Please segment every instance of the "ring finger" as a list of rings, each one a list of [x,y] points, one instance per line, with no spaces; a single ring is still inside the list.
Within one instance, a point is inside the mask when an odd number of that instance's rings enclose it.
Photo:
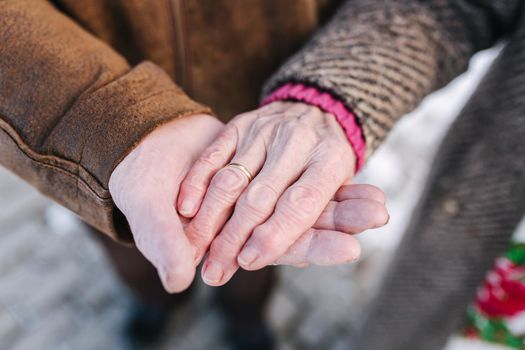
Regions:
[[[287,138],[289,142],[281,148],[279,153],[269,153],[268,158],[260,172],[239,198],[232,216],[224,226],[221,232],[212,242],[207,260],[203,267],[202,275],[205,282],[211,285],[218,285],[224,280],[229,280],[238,268],[237,257],[241,249],[251,234],[254,228],[263,223],[272,215],[275,205],[282,194],[302,173],[308,158],[308,154],[311,147],[304,139],[299,140],[292,136]]]
[[[213,177],[197,214],[190,223],[187,230],[188,237],[196,249],[195,263],[198,264],[206,252],[211,242],[216,235],[230,216],[237,200],[248,184],[253,176],[258,173],[264,162],[266,156],[266,152],[263,140],[260,138],[256,138],[253,143],[242,149],[231,159],[230,163],[218,171]]]

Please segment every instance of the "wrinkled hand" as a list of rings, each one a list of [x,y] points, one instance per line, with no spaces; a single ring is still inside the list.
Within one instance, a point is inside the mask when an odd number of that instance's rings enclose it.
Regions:
[[[350,235],[386,225],[389,215],[385,206],[385,194],[373,185],[358,185],[347,185],[340,188],[324,210],[311,229],[307,230],[291,247],[286,253],[277,260],[275,264],[302,267],[310,265],[330,266],[357,261],[361,251],[359,240]]]
[[[132,231],[137,247],[148,260],[155,266],[167,291],[178,292],[187,288],[193,280],[197,264],[198,249],[191,244],[185,233],[189,220],[176,212],[175,203],[182,179],[207,146],[213,142],[223,129],[223,124],[211,116],[198,115],[173,121],[157,129],[147,136],[117,167],[110,178],[109,188],[116,205],[125,215]],[[384,196],[380,191],[370,186],[360,185],[354,185],[341,188],[334,199],[339,202],[330,202],[316,222],[315,229],[307,229],[287,252],[276,263],[300,266],[311,264],[324,265],[331,265],[355,260],[359,255],[359,245],[354,238],[341,232],[358,232],[372,227],[381,225],[384,213]],[[375,217],[367,215],[371,212],[375,213]]]
[[[197,247],[196,263],[200,262],[209,247],[209,256],[203,268],[203,278],[210,285],[220,285],[230,279],[239,266],[249,270],[256,270],[280,260],[285,261],[283,254],[296,251],[295,242],[305,245],[305,240],[299,238],[314,226],[338,189],[350,181],[354,172],[355,157],[343,131],[333,116],[322,112],[315,107],[299,103],[286,103],[278,102],[239,116],[230,122],[219,136],[197,160],[182,183],[178,203],[179,213],[192,219],[187,230],[188,238]],[[375,225],[364,228],[370,228],[384,224],[389,216],[381,203],[373,214],[377,220],[368,220]],[[238,167],[227,166],[228,163],[240,163],[256,176],[250,184],[247,177]],[[340,230],[332,225],[329,230]],[[325,237],[319,234],[314,237]]]

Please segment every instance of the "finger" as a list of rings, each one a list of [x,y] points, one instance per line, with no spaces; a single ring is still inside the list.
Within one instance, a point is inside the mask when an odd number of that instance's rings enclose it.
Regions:
[[[353,185],[347,187],[355,187],[356,191],[346,191],[344,196],[370,197],[363,199],[348,199],[342,202],[331,201],[327,206],[313,227],[301,236],[283,256],[278,259],[276,263],[301,267],[311,264],[325,266],[347,263],[357,260],[360,250],[359,242],[348,235],[383,226],[388,222],[389,217],[386,207],[376,200],[382,199],[377,194],[377,189],[372,186],[372,191],[367,187],[360,185]],[[234,264],[228,269],[224,269],[221,279],[217,282],[209,281],[204,272],[216,268],[215,263],[217,259],[213,258],[214,244],[221,242],[218,236],[214,242],[210,251],[210,257],[202,270],[204,279],[208,284],[217,286],[227,283],[238,269],[238,264]],[[223,248],[223,244],[219,244],[217,250],[221,251],[228,250],[227,246]]]
[[[166,290],[171,293],[181,292],[190,286],[193,280],[196,268],[193,264],[193,248],[187,238],[172,204],[167,200],[164,202],[158,201],[151,205],[143,208],[138,214],[132,218],[128,218],[129,224],[134,236],[136,246],[149,261],[156,267],[162,282]]]
[[[304,244],[306,237],[312,237],[311,233],[319,231],[330,233],[327,237],[323,237],[319,244],[327,246],[331,241],[328,237],[334,237],[335,247],[341,240],[341,244],[351,244],[354,240],[343,238],[340,234],[354,234],[385,225],[389,217],[385,206],[374,200],[366,199],[351,199],[339,203],[331,200],[313,227],[316,230],[307,231],[310,235],[303,234],[293,245]],[[241,232],[245,220],[250,220],[247,216],[234,214],[222,231],[212,242],[207,260],[203,267],[201,272],[203,280],[210,286],[220,286],[230,280],[239,267],[235,259],[242,246],[242,239],[237,238],[238,232]],[[352,258],[351,251],[345,251],[347,255],[341,255],[339,250],[333,252],[328,250],[324,252],[326,260],[336,264]],[[310,263],[314,264],[320,264],[321,255],[315,255],[323,249],[316,249],[312,255],[316,259]],[[307,257],[304,253],[297,261]],[[264,198],[265,194],[254,198]],[[317,240],[312,241],[317,245]]]
[[[382,204],[386,204],[386,197],[383,191],[376,187],[372,185],[364,184],[353,184],[351,185],[342,186],[336,193],[334,199],[339,202],[349,199],[368,199],[376,201]]]
[[[298,267],[305,267],[310,265],[327,266],[331,266],[355,262],[359,259],[361,252],[361,247],[359,241],[353,237],[343,233],[329,230],[325,230],[309,229],[289,248],[287,252],[276,261],[274,265],[286,265]],[[223,285],[229,281],[238,269],[238,266],[225,276],[219,281],[210,285],[217,286]],[[212,269],[211,263],[207,261],[203,267],[203,271]]]
[[[315,223],[333,195],[346,178],[346,174],[338,169],[339,165],[337,162],[316,162],[310,166],[296,183],[286,190],[278,201],[273,214],[265,223],[255,228],[252,235],[243,248],[237,259],[240,266],[247,270],[259,269],[269,264],[285,253],[295,240]]]
[[[330,230],[337,231],[348,234],[354,234],[362,232],[366,230],[380,227],[385,225],[389,219],[389,215],[386,206],[375,200],[369,199],[350,199],[340,202],[331,201],[323,211],[316,222],[312,227],[322,230]]]
[[[275,182],[258,181],[249,187],[246,193],[242,195],[237,204],[234,214],[228,221],[219,235],[215,238],[211,244],[206,262],[203,267],[202,272],[203,281],[209,285],[214,286],[222,285],[231,278],[238,268],[237,257],[241,249],[251,233],[254,227],[263,222],[272,214],[275,203],[279,197],[279,193],[275,186]]]
[[[309,229],[289,248],[287,252],[276,261],[275,264],[282,265],[289,265],[299,267],[304,267],[309,265],[328,266],[354,262],[359,259],[361,251],[360,243],[356,238],[340,232],[328,230],[323,230]]]
[[[233,208],[239,197],[249,183],[249,179],[242,169],[236,166],[227,166],[222,169],[213,177],[197,215],[192,220],[188,228],[187,233],[191,243],[197,248],[197,254],[194,261],[198,264],[208,249],[210,244],[213,239],[221,229],[233,212]],[[242,164],[245,169],[251,174],[257,173],[263,164],[266,154],[266,150],[262,138],[257,138],[248,148],[242,151],[232,159],[232,163]]]
[[[187,174],[181,185],[178,197],[177,204],[178,212],[185,217],[192,218],[197,212],[200,206],[212,177],[229,162],[235,151],[238,140],[237,129],[233,126],[226,126],[223,132],[202,154],[195,162]]]
[[[263,168],[239,198],[235,206],[234,213],[211,244],[207,260],[203,267],[202,275],[205,282],[210,285],[214,286],[223,284],[224,280],[228,280],[238,268],[237,259],[238,254],[256,226],[260,225],[270,217],[280,196],[301,174],[308,160],[311,149],[315,146],[317,136],[308,129],[309,133],[297,132],[292,125],[290,128],[279,128],[272,136],[272,143],[268,146],[270,150]]]
[[[349,199],[342,202],[331,201],[327,206],[313,227],[301,236],[283,256],[278,259],[277,263],[296,266],[309,265],[334,265],[353,261],[357,259],[359,247],[357,241],[352,238],[347,238],[348,234],[354,234],[385,225],[388,221],[389,217],[386,207],[376,200],[378,196],[372,195],[372,199]],[[203,267],[202,273],[203,279],[206,283],[216,286],[226,284],[238,269],[238,265],[235,261],[228,266],[224,264],[216,266],[217,261],[221,261],[216,252],[222,253],[231,249],[228,240],[223,237],[221,233],[212,244],[207,262]],[[218,268],[222,269],[216,274],[220,274],[220,279],[213,281],[204,272]],[[365,190],[364,195],[375,194]]]
[[[287,252],[277,261],[283,264],[298,266],[306,264],[325,265],[333,265],[353,261],[357,254],[354,247],[356,243],[355,239],[345,237],[345,235],[358,233],[381,226],[387,223],[389,216],[386,208],[380,201],[384,200],[384,196],[380,190],[373,186],[365,185],[351,185],[339,190],[338,198],[348,198],[341,202],[330,201],[313,227],[317,230],[309,230],[300,237]],[[216,237],[211,246],[208,258],[202,269],[202,278],[208,285],[217,286],[227,283],[238,269],[238,265],[233,256],[230,260],[224,261],[225,255],[229,256],[238,250],[236,246],[240,240],[236,238],[235,234],[241,232],[249,218],[258,215],[246,215],[250,212],[238,211],[242,200],[238,201],[235,212],[224,228],[220,235]],[[245,194],[247,199],[251,197],[254,202],[249,206],[255,209],[264,207],[267,198],[275,197],[275,189],[268,185],[259,188],[258,184],[254,181]],[[255,191],[251,192],[252,184]],[[319,236],[320,231],[324,235]]]

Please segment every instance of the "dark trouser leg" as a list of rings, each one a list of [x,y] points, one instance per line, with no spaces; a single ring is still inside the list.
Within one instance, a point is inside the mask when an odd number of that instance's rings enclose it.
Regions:
[[[128,316],[122,328],[122,339],[127,349],[143,348],[154,343],[160,339],[166,328],[172,309],[184,303],[191,294],[191,288],[182,293],[171,295],[165,291],[155,269],[142,255],[136,248],[123,246],[113,241],[101,233],[91,229],[92,236],[98,241],[105,250],[109,259],[122,282],[126,284],[134,295],[136,299],[128,311]]]
[[[275,341],[270,331],[267,327],[264,318],[264,312],[274,286],[277,272],[275,267],[268,267],[262,270],[254,272],[250,272],[239,270],[232,280],[226,285],[217,289],[216,299],[228,321],[228,327],[227,332],[228,340],[233,349],[238,350],[272,350],[275,346]]]
[[[276,267],[268,267],[260,271],[248,272],[240,269],[229,283],[217,289],[216,297],[219,305],[225,313],[235,324],[249,326],[259,323],[263,318],[264,311],[274,286],[276,278]]]
[[[174,306],[185,301],[191,292],[191,289],[180,294],[172,295],[165,291],[155,269],[143,256],[136,248],[123,246],[113,241],[103,234],[91,229],[92,235],[101,245],[107,253],[108,257],[122,282],[126,285],[141,302],[151,307],[161,310]]]
[[[512,39],[447,134],[437,157],[426,190],[384,283],[359,334],[355,350],[437,350],[443,348],[449,336],[458,330],[464,320],[467,305],[473,300],[477,288],[494,261],[508,246],[511,235],[525,212],[525,98],[523,92],[525,80],[525,65],[514,57],[521,57],[516,52],[524,48]]]
[[[94,238],[101,243],[120,278],[141,301],[153,307],[163,308],[184,300],[188,296],[188,292],[176,295],[171,295],[165,292],[155,269],[142,255],[137,249],[123,246],[116,243],[101,233],[92,230]],[[263,312],[275,284],[276,268],[269,267],[260,271],[250,272],[240,270],[228,284],[217,289],[217,301],[226,314],[233,322],[241,324],[259,323],[263,317]]]
[[[128,337],[134,342],[152,341],[161,333],[166,320],[169,309],[183,303],[191,293],[191,289],[183,293],[172,295],[165,292],[155,269],[142,255],[136,248],[130,248],[117,244],[101,233],[91,230],[95,239],[101,243],[120,278],[134,294],[143,305],[140,309],[132,310],[125,330]],[[260,271],[254,272],[239,271],[229,283],[225,286],[217,288],[215,297],[218,304],[228,321],[230,340],[234,349],[269,350],[273,349],[273,337],[265,326],[264,317],[264,311],[270,297],[275,284],[276,268],[269,267]]]

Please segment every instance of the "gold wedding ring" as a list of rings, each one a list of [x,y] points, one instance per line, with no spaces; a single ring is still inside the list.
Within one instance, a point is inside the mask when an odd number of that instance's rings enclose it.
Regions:
[[[253,176],[249,170],[244,166],[242,164],[236,163],[231,163],[227,165],[238,168],[248,179],[248,182],[250,182],[253,180]]]

